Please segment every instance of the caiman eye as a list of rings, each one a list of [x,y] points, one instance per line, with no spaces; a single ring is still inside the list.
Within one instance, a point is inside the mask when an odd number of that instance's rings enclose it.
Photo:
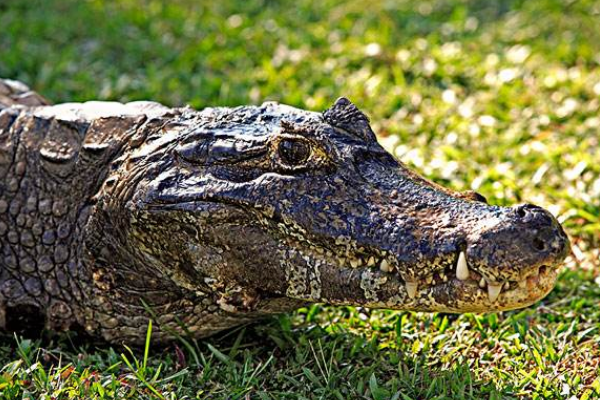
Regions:
[[[308,160],[311,154],[311,147],[307,142],[299,140],[293,139],[284,139],[279,142],[278,147],[278,152],[280,157],[283,162],[289,166],[296,166],[302,164]]]

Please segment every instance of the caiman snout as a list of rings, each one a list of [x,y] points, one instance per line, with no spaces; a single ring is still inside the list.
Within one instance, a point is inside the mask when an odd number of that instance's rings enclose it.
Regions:
[[[543,255],[547,252],[549,256],[558,257],[564,257],[568,249],[568,240],[566,235],[561,226],[551,214],[542,208],[532,204],[523,204],[514,207],[515,218],[519,223],[523,224],[522,239],[524,245],[529,245],[532,252]]]
[[[482,298],[475,293],[465,294],[470,290],[465,286],[461,287],[464,297],[469,297],[470,301],[463,301],[460,308],[480,311],[493,308],[500,309],[510,309],[533,303],[546,295],[554,286],[557,275],[557,269],[566,256],[569,246],[568,238],[557,220],[547,211],[540,207],[530,204],[524,204],[503,209],[494,217],[482,220],[478,228],[474,228],[468,235],[465,253],[461,253],[457,267],[457,278],[465,282],[479,280],[479,287],[487,290],[487,299]]]
[[[468,246],[467,253],[470,259],[479,263],[492,274],[505,275],[521,273],[525,270],[542,266],[552,267],[560,263],[565,257],[569,248],[568,238],[557,220],[546,209],[530,204],[524,204],[504,209],[499,215],[489,220],[482,220],[479,229],[475,228],[468,237]]]

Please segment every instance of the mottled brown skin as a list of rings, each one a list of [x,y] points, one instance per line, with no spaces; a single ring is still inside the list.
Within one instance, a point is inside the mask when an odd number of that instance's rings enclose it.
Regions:
[[[169,341],[174,331],[204,337],[233,326],[271,314],[289,311],[309,302],[447,312],[490,311],[522,307],[541,299],[555,286],[556,269],[565,257],[569,242],[557,221],[546,211],[530,204],[509,208],[488,205],[479,194],[451,192],[414,174],[379,146],[365,116],[344,98],[322,115],[268,102],[259,107],[213,108],[197,111],[188,108],[170,109],[154,102],[118,103],[94,102],[46,106],[46,101],[20,83],[0,80],[0,328],[11,330],[35,327],[53,330],[81,329],[109,341],[143,342],[149,318],[155,320],[154,341]],[[468,261],[468,276],[458,280],[457,260],[461,251]],[[503,288],[497,299],[486,294],[486,286]]]

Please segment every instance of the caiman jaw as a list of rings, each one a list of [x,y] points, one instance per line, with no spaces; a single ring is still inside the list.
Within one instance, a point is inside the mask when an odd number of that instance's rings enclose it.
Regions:
[[[315,247],[311,245],[308,251],[313,256],[308,256],[305,249],[300,251],[304,253],[317,264],[328,265],[331,270],[344,271],[346,275],[367,276],[378,285],[379,290],[377,294],[371,289],[371,296],[365,296],[364,306],[421,311],[433,311],[459,313],[470,312],[483,312],[515,309],[530,305],[546,296],[554,286],[557,278],[557,265],[539,265],[523,268],[517,273],[500,281],[495,280],[474,261],[471,266],[467,254],[463,249],[454,255],[449,254],[445,269],[431,268],[433,272],[423,276],[412,278],[401,272],[393,256],[387,251],[376,251],[371,254],[365,253],[341,256],[336,256],[332,251],[319,249],[315,252]],[[311,301],[324,301],[336,304],[345,304],[344,299],[314,298]]]
[[[465,297],[472,297],[472,303],[462,301],[465,308],[459,309],[449,309],[444,311],[462,312],[471,311],[487,311],[511,309],[525,306],[534,302],[545,296],[555,284],[557,273],[555,268],[544,265],[531,267],[524,270],[518,275],[502,281],[497,281],[487,278],[475,269],[469,266],[468,257],[464,251],[459,251],[454,268],[436,273],[433,278],[425,278],[425,285],[421,288],[426,291],[446,286],[448,291],[452,285],[463,291]],[[420,283],[407,283],[407,293],[415,292]],[[410,297],[416,299],[416,295]]]

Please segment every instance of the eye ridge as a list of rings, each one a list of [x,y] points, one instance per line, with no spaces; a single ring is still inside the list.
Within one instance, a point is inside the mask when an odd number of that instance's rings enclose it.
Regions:
[[[280,159],[286,164],[290,166],[295,166],[303,164],[309,159],[312,152],[310,144],[305,141],[297,139],[285,138],[278,143],[277,149]]]

